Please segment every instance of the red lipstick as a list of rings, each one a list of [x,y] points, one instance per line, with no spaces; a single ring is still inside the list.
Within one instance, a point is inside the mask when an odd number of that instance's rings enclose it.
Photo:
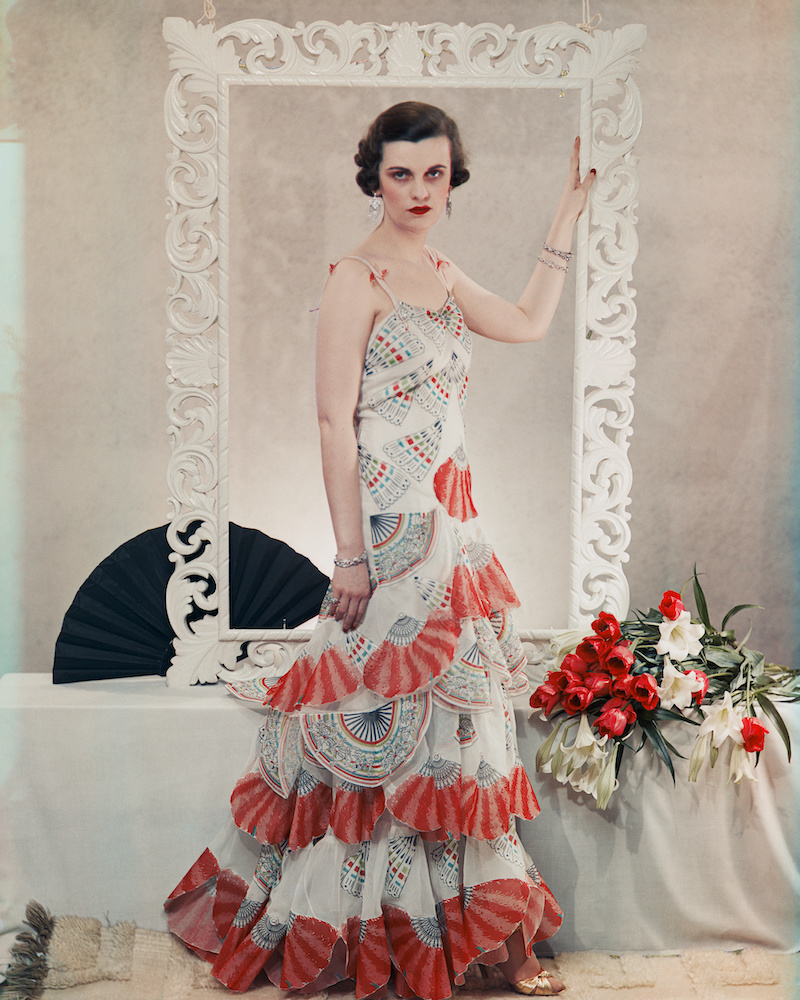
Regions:
[[[417,215],[423,215],[430,211],[430,206],[420,206],[409,209],[409,211]]]

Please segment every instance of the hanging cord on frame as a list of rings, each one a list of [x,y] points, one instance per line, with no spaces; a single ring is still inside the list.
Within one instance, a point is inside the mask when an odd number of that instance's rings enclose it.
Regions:
[[[582,0],[583,14],[583,22],[576,25],[577,27],[590,33],[594,31],[599,26],[602,21],[602,17],[599,12],[592,16],[590,10],[590,0]]]
[[[213,0],[203,0],[203,14],[197,23],[199,25],[206,21],[211,25],[212,31],[215,27],[216,10],[212,1]]]

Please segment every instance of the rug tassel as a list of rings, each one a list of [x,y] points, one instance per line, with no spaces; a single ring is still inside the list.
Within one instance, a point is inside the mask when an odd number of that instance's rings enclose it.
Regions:
[[[5,973],[5,983],[0,989],[0,996],[5,1000],[33,1000],[41,995],[48,970],[46,955],[50,940],[55,924],[55,919],[44,906],[35,901],[31,900],[26,907],[25,922],[32,930],[20,932],[10,950],[11,961]]]

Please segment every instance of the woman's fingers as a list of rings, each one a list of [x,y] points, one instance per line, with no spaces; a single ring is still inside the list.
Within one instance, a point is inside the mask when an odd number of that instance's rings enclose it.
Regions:
[[[333,601],[336,609],[333,616],[335,620],[341,622],[343,631],[347,631],[360,625],[364,618],[369,600],[369,596],[355,595],[341,595]]]
[[[359,600],[358,598],[351,598],[345,603],[340,602],[335,615],[335,619],[341,622],[343,631],[348,631],[360,625],[363,620],[366,609],[368,603],[368,599]]]
[[[584,192],[588,191],[594,181],[596,174],[596,169],[588,170],[582,181],[580,174],[580,137],[576,137],[572,150],[570,161],[570,170],[568,184],[571,182],[574,188],[580,187]]]

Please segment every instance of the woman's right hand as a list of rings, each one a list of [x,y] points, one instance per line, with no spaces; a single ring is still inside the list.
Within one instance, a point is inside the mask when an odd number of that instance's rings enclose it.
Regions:
[[[359,626],[363,621],[371,594],[369,572],[366,563],[346,568],[335,567],[331,582],[332,599],[335,606],[334,618],[341,623],[343,631],[347,632]]]

